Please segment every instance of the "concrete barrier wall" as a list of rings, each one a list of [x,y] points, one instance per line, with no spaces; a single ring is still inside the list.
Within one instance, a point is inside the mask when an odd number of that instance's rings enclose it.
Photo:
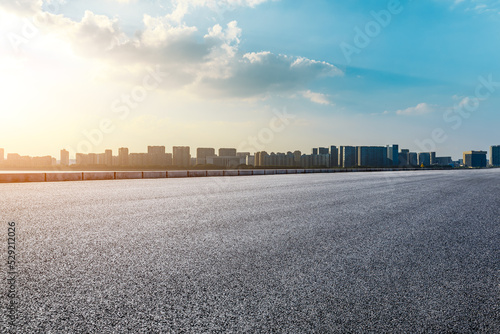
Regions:
[[[188,177],[203,177],[207,176],[207,172],[204,170],[191,170],[189,171],[188,172]]]
[[[110,180],[115,179],[115,172],[83,172],[83,180]]]
[[[167,176],[167,172],[165,171],[144,171],[143,174],[143,178],[166,178]]]
[[[44,182],[45,180],[45,173],[8,173],[4,174],[0,174],[0,183],[7,183],[28,182]]]
[[[223,170],[207,170],[207,176],[222,176],[224,175]]]
[[[433,170],[430,168],[413,168],[409,169],[387,168],[362,168],[358,169],[354,168],[340,169],[257,169],[251,170],[247,169],[237,170],[200,170],[160,171],[124,171],[110,172],[106,171],[92,172],[36,172],[2,173],[0,170],[0,183],[33,182],[41,182],[95,180],[130,179],[155,178],[174,178],[193,177],[216,176],[229,176],[291,174],[314,173],[364,172],[403,171],[412,171]]]
[[[46,178],[44,179],[48,182],[63,181],[79,181],[83,180],[83,173],[81,172],[53,172],[49,173],[46,173]]]
[[[179,178],[188,177],[188,171],[167,171],[167,177],[170,178]]]
[[[143,177],[143,172],[133,171],[120,171],[115,173],[115,178],[118,179],[142,179]]]

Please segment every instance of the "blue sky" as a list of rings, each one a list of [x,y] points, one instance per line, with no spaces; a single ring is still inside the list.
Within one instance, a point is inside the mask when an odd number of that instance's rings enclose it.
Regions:
[[[42,1],[24,0],[0,5],[0,59],[3,64],[0,85],[5,97],[0,142],[6,151],[34,155],[51,154],[57,157],[59,149],[100,152],[107,148],[129,147],[132,152],[143,152],[147,145],[189,145],[193,147],[236,147],[249,150],[285,151],[298,149],[309,153],[312,147],[332,145],[384,145],[396,143],[413,151],[435,150],[439,154],[459,158],[463,150],[480,149],[499,144],[500,67],[498,63],[500,44],[500,1],[462,0],[385,1],[207,0],[161,1]],[[145,90],[141,85],[154,68],[164,75],[156,88]],[[134,92],[137,97],[129,107],[121,98]],[[276,123],[276,114],[292,115],[281,123]],[[108,125],[104,132],[102,122]]]

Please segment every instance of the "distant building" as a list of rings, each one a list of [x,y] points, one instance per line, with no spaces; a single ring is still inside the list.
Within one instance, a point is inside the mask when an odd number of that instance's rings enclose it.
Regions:
[[[112,166],[113,164],[113,159],[112,150],[110,149],[106,149],[104,155],[104,165],[108,166]]]
[[[255,166],[255,156],[253,155],[249,155],[247,156],[246,157],[246,165],[251,166]]]
[[[0,148],[0,163],[4,161],[4,155],[5,153],[3,148]]]
[[[423,165],[426,167],[430,166],[431,162],[430,164],[431,154],[427,152],[421,152],[419,153],[418,154],[418,165]]]
[[[406,167],[410,165],[409,153],[410,153],[408,149],[401,149],[401,150],[398,155],[398,165],[401,167]]]
[[[168,165],[168,157],[166,153],[165,152],[165,146],[148,146],[148,155],[145,162],[147,166],[164,166]]]
[[[31,158],[31,164],[27,166],[23,166],[26,167],[32,167],[30,166],[37,167],[41,167],[52,166],[54,161],[52,157],[50,156],[44,156],[42,157],[35,157]]]
[[[268,154],[266,151],[260,151],[262,152],[257,152],[255,153],[255,157],[254,162],[255,162],[254,166],[259,167],[265,166],[265,161]]]
[[[206,158],[207,164],[211,164],[218,167],[225,168],[235,168],[242,164],[246,164],[246,158],[245,156],[241,157],[235,156],[211,156],[213,157],[208,157]]]
[[[500,145],[495,145],[497,146],[491,146],[490,149],[490,165],[493,166],[500,166]]]
[[[189,167],[191,162],[190,147],[188,146],[174,146],[173,149],[173,165],[174,165],[178,167]]]
[[[343,167],[343,156],[344,146],[339,146],[338,151],[338,165],[339,167]]]
[[[197,148],[196,157],[196,163],[202,165],[206,164],[206,158],[210,156],[215,156],[215,149],[213,148]]]
[[[119,165],[122,166],[128,166],[129,164],[129,152],[128,148],[122,148],[119,148],[118,153]]]
[[[388,144],[387,149],[387,159],[385,164],[383,165],[390,166],[398,166],[399,162],[399,145],[393,144],[395,145],[389,146]]]
[[[408,153],[409,165],[412,166],[418,166],[418,156],[416,152],[410,152]]]
[[[302,156],[301,151],[297,150],[293,152],[294,158],[294,166],[300,166],[301,156]]]
[[[380,146],[381,147],[373,146],[359,146],[358,149],[358,159],[357,166],[376,167],[383,167],[387,166],[387,160],[388,162],[387,153],[388,151],[386,147]],[[392,165],[392,159],[391,162]]]
[[[450,157],[435,157],[434,160],[434,165],[443,166],[452,165],[452,158]]]
[[[430,165],[434,165],[437,164],[436,159],[436,152],[430,152]]]
[[[60,152],[60,165],[65,166],[69,166],[69,151],[65,150],[67,149],[62,149]]]
[[[324,147],[319,147],[317,152],[319,152],[316,154],[323,155],[329,154],[329,149]]]
[[[139,167],[141,167],[149,165],[148,153],[130,153],[128,156],[128,166]]]
[[[236,156],[237,150],[238,149],[232,148],[219,148],[218,153],[219,156],[234,157]]]
[[[336,167],[338,167],[339,163],[338,162],[338,150],[336,146],[330,146],[330,166],[331,168]]]
[[[312,151],[312,155],[317,155],[318,153],[318,148],[313,148]]]
[[[485,151],[466,151],[468,152],[463,152],[463,160],[464,166],[469,167],[479,167],[477,168],[485,167],[487,166],[486,157],[487,152]]]
[[[342,167],[346,168],[350,168],[356,166],[357,157],[356,156],[357,151],[356,147],[350,146],[344,146],[343,149],[343,154],[342,152],[343,160]]]

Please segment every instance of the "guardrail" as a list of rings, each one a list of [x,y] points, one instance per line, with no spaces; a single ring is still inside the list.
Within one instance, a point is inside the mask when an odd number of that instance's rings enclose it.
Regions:
[[[138,179],[175,178],[200,177],[235,176],[270,175],[317,173],[358,172],[408,171],[413,170],[431,170],[431,168],[415,168],[411,169],[385,168],[363,168],[359,169],[251,169],[229,170],[186,170],[164,171],[99,171],[77,172],[34,172],[2,173],[0,170],[0,183],[42,182],[72,181],[101,180]]]

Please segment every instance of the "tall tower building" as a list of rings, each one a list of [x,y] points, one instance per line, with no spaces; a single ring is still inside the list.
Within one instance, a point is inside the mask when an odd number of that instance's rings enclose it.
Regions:
[[[206,158],[210,156],[215,156],[215,149],[213,148],[197,148],[196,155],[196,163],[199,164],[206,164]]]
[[[357,159],[356,154],[357,150],[356,147],[350,146],[344,146],[343,149],[343,167],[346,168],[350,168],[356,166],[356,163]]]
[[[173,149],[173,165],[180,167],[189,167],[191,162],[190,147],[188,146],[174,146]]]
[[[110,149],[106,149],[104,155],[104,164],[107,166],[111,166],[113,163],[113,159],[112,150]]]
[[[401,149],[400,153],[398,154],[399,158],[398,157],[399,162],[399,166],[409,166],[410,164],[410,160],[409,153],[410,153],[408,149]]]
[[[124,147],[118,149],[118,155],[119,165],[122,166],[128,166],[129,164],[129,152],[128,148],[122,148]]]
[[[63,166],[69,166],[69,153],[66,149],[62,149],[60,152],[60,164]]]
[[[339,146],[338,153],[338,166],[340,167],[344,167],[343,164],[343,159],[344,161],[343,156],[344,146]]]
[[[493,166],[500,166],[500,145],[495,145],[497,146],[491,146],[490,149],[490,165]]]
[[[391,146],[388,145],[387,148],[387,165],[390,166],[398,166],[399,162],[399,146],[395,144]]]
[[[339,163],[338,158],[338,150],[336,146],[331,146],[330,149],[330,167],[338,167]]]

